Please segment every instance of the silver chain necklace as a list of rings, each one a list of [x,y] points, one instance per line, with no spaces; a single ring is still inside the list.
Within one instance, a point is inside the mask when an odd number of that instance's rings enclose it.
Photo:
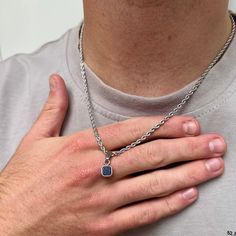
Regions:
[[[214,59],[209,65],[206,70],[202,73],[200,77],[190,90],[189,90],[180,103],[176,105],[176,107],[172,110],[160,121],[152,127],[145,133],[139,138],[135,141],[117,151],[111,151],[106,149],[100,136],[97,128],[94,116],[94,110],[89,92],[87,78],[84,63],[83,49],[82,45],[83,39],[84,24],[83,22],[79,31],[79,44],[78,46],[80,58],[80,66],[82,79],[84,87],[84,92],[86,96],[86,102],[88,110],[89,116],[94,134],[98,145],[100,149],[105,155],[105,159],[103,164],[101,168],[101,175],[104,177],[108,177],[112,176],[113,172],[110,159],[115,156],[117,156],[135,147],[141,143],[154,133],[158,129],[167,121],[179,112],[184,105],[191,97],[197,90],[210,71],[213,67],[218,61],[227,49],[231,42],[235,34],[235,22],[231,13],[229,11],[232,24],[231,32],[226,42]]]

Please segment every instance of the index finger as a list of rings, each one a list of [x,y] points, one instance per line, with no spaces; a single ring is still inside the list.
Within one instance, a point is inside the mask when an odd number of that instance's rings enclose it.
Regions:
[[[125,146],[135,141],[139,138],[151,128],[156,124],[160,122],[163,116],[148,116],[142,117],[133,118],[112,124],[106,125],[107,126],[98,127],[98,132],[105,146],[109,150],[116,150]],[[149,141],[154,139],[163,138],[175,138],[182,137],[200,135],[200,126],[197,120],[190,116],[174,116],[163,125],[157,130],[149,137],[144,141]],[[84,141],[88,144],[92,146],[97,146],[97,143],[95,137],[91,128],[73,134],[70,136],[74,139],[79,138],[80,134]]]

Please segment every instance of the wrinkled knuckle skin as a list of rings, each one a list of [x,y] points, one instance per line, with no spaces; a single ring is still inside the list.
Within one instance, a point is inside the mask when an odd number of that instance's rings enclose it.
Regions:
[[[71,172],[67,178],[64,185],[66,186],[64,187],[71,188],[81,186],[88,186],[95,183],[96,180],[99,179],[100,175],[100,173],[97,167],[95,166],[87,167],[81,166],[77,167],[71,167]]]
[[[135,215],[133,221],[135,226],[136,225],[140,226],[152,223],[157,220],[157,213],[153,210],[149,208],[145,209],[144,209],[140,211],[140,214]]]
[[[184,186],[192,186],[198,184],[203,181],[203,180],[207,178],[206,174],[205,174],[201,171],[199,170],[195,171],[191,170],[193,171],[189,171],[185,176],[185,178],[182,178],[183,187]]]
[[[57,113],[61,113],[60,112],[65,110],[64,104],[58,104],[47,102],[45,105],[43,110],[48,113],[53,113],[53,114]]]
[[[199,148],[199,144],[195,138],[188,138],[185,145],[182,146],[183,148],[182,152],[185,156],[189,154],[193,154],[197,152],[195,151]]]
[[[186,117],[179,116],[175,116],[170,120],[171,122],[170,126],[169,124],[169,129],[173,129],[174,128],[177,132],[184,133],[183,126],[184,123],[188,121],[186,120],[191,120],[186,118]]]
[[[175,183],[174,187],[173,185],[171,186],[175,189],[173,190],[179,190],[195,184],[198,182],[196,178],[195,179],[196,174],[196,171],[189,170],[191,171],[185,172],[185,171],[181,173],[177,173],[179,174],[175,176]]]
[[[89,142],[89,139],[85,137],[82,136],[84,135],[80,135],[80,136],[69,140],[71,141],[68,142],[67,151],[69,153],[76,153],[84,151],[89,149],[91,146]]]
[[[130,191],[125,191],[125,192],[122,197],[123,198],[123,202],[127,202],[129,203],[130,201],[134,201],[145,193],[147,193],[147,187],[146,185],[142,186],[144,185],[140,185],[137,187],[132,188],[134,189],[130,189]]]
[[[139,167],[141,161],[142,155],[140,149],[136,147],[133,148],[133,149],[127,152],[122,153],[119,157],[120,159],[121,160],[126,162],[126,165],[134,167]],[[118,158],[114,158],[114,164],[117,160],[118,162]]]
[[[138,191],[136,190],[130,190],[132,191],[127,191],[122,195],[123,201],[123,202],[127,203],[125,202],[130,202],[130,200],[135,198],[135,195],[136,197],[138,193],[139,195],[139,189]]]
[[[100,176],[100,162],[94,163],[91,159],[95,155],[90,155],[90,150],[89,143],[85,140],[80,137],[66,139],[64,146],[60,152],[56,157],[57,160],[63,162],[60,164],[67,168],[67,177],[65,183],[66,186],[70,187],[77,186],[83,184],[89,184],[96,181]],[[93,150],[91,150],[91,153],[93,153]]]
[[[108,236],[109,235],[114,235],[110,232],[111,230],[109,224],[109,222],[102,220],[98,220],[98,221],[94,223],[94,222],[89,225],[89,229],[90,233],[89,235],[97,236],[104,235]]]
[[[148,184],[147,185],[146,190],[147,194],[148,194],[153,197],[157,195],[157,193],[164,194],[166,190],[165,191],[165,186],[163,182],[162,177],[159,175],[157,175],[153,174],[153,175],[150,179]]]
[[[92,212],[95,209],[100,209],[105,211],[104,206],[104,202],[110,201],[109,200],[107,194],[103,193],[105,192],[101,190],[102,191],[98,191],[95,195],[94,192],[90,192],[85,194],[81,194],[80,199],[79,207],[83,206],[84,211],[85,210],[89,210],[89,208]]]
[[[164,162],[165,162],[165,158],[163,154],[162,145],[162,141],[160,140],[156,141],[155,141],[148,143],[150,144],[146,144],[146,147],[144,152],[145,156],[145,160],[154,168],[161,166],[163,166]]]
[[[142,124],[143,120],[142,118],[136,118],[136,122],[133,124],[129,126],[129,132],[131,139],[131,140],[135,138],[140,137],[140,135],[142,135],[144,131],[142,128],[143,127],[139,124]]]
[[[168,215],[173,215],[177,213],[178,211],[178,209],[176,205],[172,204],[168,198],[166,198],[165,200],[164,198],[165,206],[167,209]]]
[[[56,154],[58,155],[55,155],[55,159],[59,159],[67,162],[67,164],[70,164],[73,160],[75,158],[71,158],[80,155],[85,150],[81,147],[84,146],[79,144],[81,143],[77,141],[79,140],[74,140],[70,139],[70,140],[64,137],[61,138],[65,141],[61,144],[60,150],[61,151]]]

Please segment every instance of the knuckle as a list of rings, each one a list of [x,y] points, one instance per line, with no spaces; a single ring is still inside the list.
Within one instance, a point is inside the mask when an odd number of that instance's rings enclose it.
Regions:
[[[181,145],[182,149],[182,154],[185,156],[190,154],[193,155],[191,154],[196,153],[196,149],[200,148],[199,147],[199,145],[195,138],[187,138],[186,141],[185,145]]]
[[[151,141],[153,142],[146,143],[145,145],[141,145],[136,147],[132,149],[132,151],[126,153],[125,155],[130,165],[134,165],[138,162],[140,162],[144,163],[144,162],[150,167],[156,168],[157,167],[162,166],[165,160],[164,155],[162,155],[162,150],[160,150],[161,148],[156,141]]]
[[[129,166],[139,166],[139,163],[140,165],[142,155],[140,149],[138,147],[134,147],[133,149],[127,152],[121,154],[120,156],[120,160],[125,160],[126,164]],[[116,160],[117,161],[116,157],[114,160],[114,164]]]
[[[84,166],[85,165],[77,167],[73,166],[69,169],[71,169],[71,172],[69,176],[67,177],[65,185],[67,188],[71,188],[76,187],[83,185],[88,186],[95,183],[96,179],[98,179],[99,175],[99,171],[98,168],[100,168],[96,165],[86,166]]]
[[[178,147],[179,149],[179,156],[180,154],[182,158],[187,159],[197,160],[197,159],[209,156],[209,147],[208,142],[209,142],[205,137],[201,137],[199,136],[197,137],[192,137],[184,138],[183,142],[179,143]]]
[[[105,214],[108,208],[104,209],[104,202],[106,201],[106,197],[102,194],[102,191],[98,191],[98,195],[97,195],[90,191],[91,192],[86,191],[82,192],[80,190],[80,194],[78,195],[73,203],[73,207],[70,207],[69,209],[71,214],[75,216],[76,218],[77,216],[80,217],[84,215],[80,213],[84,213],[87,212],[87,216],[89,215],[91,216],[95,214],[93,213],[100,213],[100,215]]]
[[[128,202],[133,201],[141,196],[145,193],[147,192],[147,186],[142,184],[143,185],[140,185],[131,189],[129,190],[131,191],[125,191],[125,192],[122,197],[123,202]]]
[[[190,173],[188,177],[190,183],[197,183],[206,176],[203,175],[199,176],[197,174],[191,173]]]
[[[92,209],[90,210],[97,209],[103,209],[104,207],[104,203],[106,200],[106,193],[105,195],[103,191],[98,191],[95,195],[92,191],[92,193],[87,193],[89,194],[84,195],[83,200],[81,202],[84,207],[85,210]]]
[[[199,122],[198,121],[194,116],[186,115],[184,116],[176,116],[177,120],[178,118],[180,123],[181,121],[181,125],[182,124],[186,122],[193,122],[198,126],[199,126]],[[182,129],[182,126],[181,127]]]
[[[100,228],[96,226],[98,225],[97,223],[97,219],[89,219],[91,220],[86,219],[86,220],[81,219],[81,216],[78,216],[77,218],[77,213],[73,214],[75,215],[75,225],[78,225],[78,221],[80,222],[80,226],[78,228],[79,232],[82,232],[84,236],[85,235],[91,235],[96,236],[101,235],[103,235],[98,233],[101,233],[99,229]],[[82,220],[84,221],[82,222],[81,222]]]
[[[177,213],[178,212],[178,208],[176,204],[172,204],[169,198],[164,198],[164,201],[168,216],[169,215],[173,215]]]
[[[84,135],[76,135],[78,136],[71,138],[73,139],[70,139],[68,143],[67,150],[69,153],[73,153],[83,151],[89,149],[91,147],[89,139],[85,137],[82,136]]]
[[[154,210],[153,210],[150,208],[145,208],[140,211],[141,214],[138,214],[134,215],[134,219],[133,220],[135,225],[145,225],[151,223],[155,221],[157,217],[157,215]]]
[[[158,175],[153,173],[153,177],[152,175],[151,177],[148,184],[147,185],[146,189],[145,190],[148,194],[152,196],[156,196],[158,192],[161,192],[163,194],[165,191],[165,186],[162,179],[161,175]]]
[[[55,103],[53,102],[47,101],[44,107],[44,111],[48,113],[59,113],[64,112],[67,107],[67,103],[64,101],[59,102]]]
[[[182,177],[180,182],[182,182],[182,185],[185,186],[194,185],[200,183],[201,181],[202,180],[206,178],[206,174],[201,171],[189,171],[185,176],[185,178],[183,177],[184,175]]]
[[[67,104],[64,102],[62,102],[58,104],[57,107],[57,112],[61,112],[59,113],[64,112],[65,112],[65,111],[67,108]]]
[[[109,231],[110,231],[110,227],[108,226],[111,224],[104,220],[97,220],[94,224],[94,222],[91,223],[89,227],[90,228],[90,232],[91,234],[89,235],[108,235]]]
[[[124,202],[128,202],[131,200],[129,199],[134,199],[136,195],[137,197],[139,194],[139,190],[137,191],[138,190],[133,190],[131,191],[126,191],[123,195],[122,197]]]
[[[150,163],[151,166],[155,167],[162,166],[165,161],[162,142],[164,142],[161,140],[156,140],[151,142],[146,146],[145,151],[146,158],[145,158],[148,163]]]
[[[173,128],[178,131],[181,130],[179,131],[183,132],[182,125],[189,120],[190,120],[189,118],[187,119],[186,117],[182,116],[174,116],[170,121],[170,125],[169,127],[173,129]]]
[[[90,148],[90,144],[88,140],[82,137],[77,135],[77,137],[69,138],[64,136],[64,143],[59,154],[58,154],[56,158],[63,162],[66,167],[68,171],[68,175],[64,184],[69,187],[81,185],[82,183],[86,184],[90,184],[98,179],[100,175],[100,163],[94,160],[101,154]]]
[[[136,117],[138,118],[134,118],[133,121],[134,121],[132,125],[129,125],[129,133],[131,137],[131,139],[137,138],[138,137],[143,134],[143,131],[145,130],[143,130],[141,125],[139,125],[143,123],[143,117]]]

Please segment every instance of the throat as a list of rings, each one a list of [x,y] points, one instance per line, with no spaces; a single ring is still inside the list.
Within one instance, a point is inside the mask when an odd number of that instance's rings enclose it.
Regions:
[[[166,0],[144,0],[140,1],[130,0],[109,1],[101,0],[91,0],[89,1],[84,1],[84,21],[85,25],[84,32],[84,57],[87,64],[104,83],[123,92],[139,96],[152,97],[162,96],[177,91],[201,76],[201,75],[218,53],[225,43],[231,31],[231,21],[228,12],[228,5],[226,0],[201,1],[191,0],[183,0],[180,5],[178,1]]]

